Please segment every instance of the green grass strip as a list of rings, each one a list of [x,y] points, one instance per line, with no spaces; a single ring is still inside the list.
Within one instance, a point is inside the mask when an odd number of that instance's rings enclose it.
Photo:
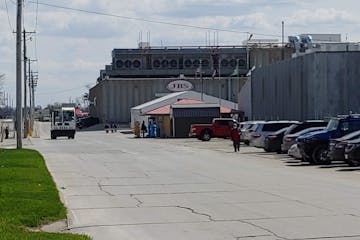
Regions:
[[[85,236],[55,233],[31,232],[24,230],[27,228],[34,228],[57,220],[66,219],[66,210],[59,198],[58,192],[52,179],[47,169],[43,158],[37,151],[31,150],[20,150],[0,149],[0,240],[26,239],[33,240],[40,240],[44,239],[57,240],[67,239],[72,240],[80,239],[88,240],[89,238]]]

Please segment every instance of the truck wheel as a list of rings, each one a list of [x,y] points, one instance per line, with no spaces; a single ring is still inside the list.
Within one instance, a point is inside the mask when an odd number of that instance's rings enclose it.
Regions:
[[[328,149],[326,145],[321,145],[317,147],[316,147],[313,152],[312,155],[312,159],[314,164],[326,164],[328,160],[327,159],[327,155]]]
[[[56,139],[56,136],[52,134],[51,137],[51,139]]]
[[[201,140],[204,141],[209,141],[211,139],[211,135],[209,131],[207,130],[206,130],[202,132],[201,135]]]

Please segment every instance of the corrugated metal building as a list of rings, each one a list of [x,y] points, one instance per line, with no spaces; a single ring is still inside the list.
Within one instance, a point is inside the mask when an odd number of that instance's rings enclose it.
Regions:
[[[320,119],[339,114],[346,114],[350,111],[356,112],[360,112],[360,70],[359,66],[360,58],[360,52],[316,52],[310,54],[276,63],[256,69],[252,74],[251,84],[252,112],[253,119],[277,120],[280,119],[299,120],[312,119]]]
[[[101,70],[97,83],[89,92],[89,99],[92,104],[90,108],[91,115],[99,118],[101,122],[130,122],[130,109],[133,107],[173,92],[190,90],[201,92],[233,102],[237,102],[237,95],[245,81],[244,77],[247,73],[250,66],[259,64],[263,65],[280,60],[284,51],[286,58],[290,57],[292,49],[268,48],[262,50],[243,47],[228,47],[165,47],[161,48],[151,47],[132,49],[113,49],[112,54],[112,63]]]

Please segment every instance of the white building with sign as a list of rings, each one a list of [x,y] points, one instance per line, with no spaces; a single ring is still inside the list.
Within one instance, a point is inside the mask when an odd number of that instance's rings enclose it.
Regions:
[[[140,123],[144,120],[147,124],[147,120],[148,116],[144,115],[148,112],[157,109],[166,105],[173,104],[180,100],[187,99],[197,100],[201,101],[202,98],[204,103],[213,104],[218,104],[223,107],[236,110],[237,108],[237,104],[233,102],[222,100],[216,97],[205,94],[202,95],[200,92],[190,91],[184,91],[182,92],[177,92],[171,93],[167,95],[131,108],[131,127],[133,128],[136,121]]]

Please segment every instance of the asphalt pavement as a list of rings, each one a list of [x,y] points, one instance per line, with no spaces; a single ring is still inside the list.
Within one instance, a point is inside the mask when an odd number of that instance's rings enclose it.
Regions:
[[[310,166],[281,155],[266,153],[259,149],[241,146],[240,153],[234,153],[229,139],[213,139],[209,142],[202,142],[195,139],[135,139],[132,134],[112,133],[107,134],[103,131],[77,132],[75,139],[65,139],[50,140],[46,125],[41,125],[40,138],[31,139],[32,147],[42,153],[68,210],[69,221],[68,226],[71,232],[88,234],[96,240],[119,240],[204,239],[266,240],[285,239],[337,239],[345,240],[360,239],[360,169],[348,167],[341,163],[330,166]]]

